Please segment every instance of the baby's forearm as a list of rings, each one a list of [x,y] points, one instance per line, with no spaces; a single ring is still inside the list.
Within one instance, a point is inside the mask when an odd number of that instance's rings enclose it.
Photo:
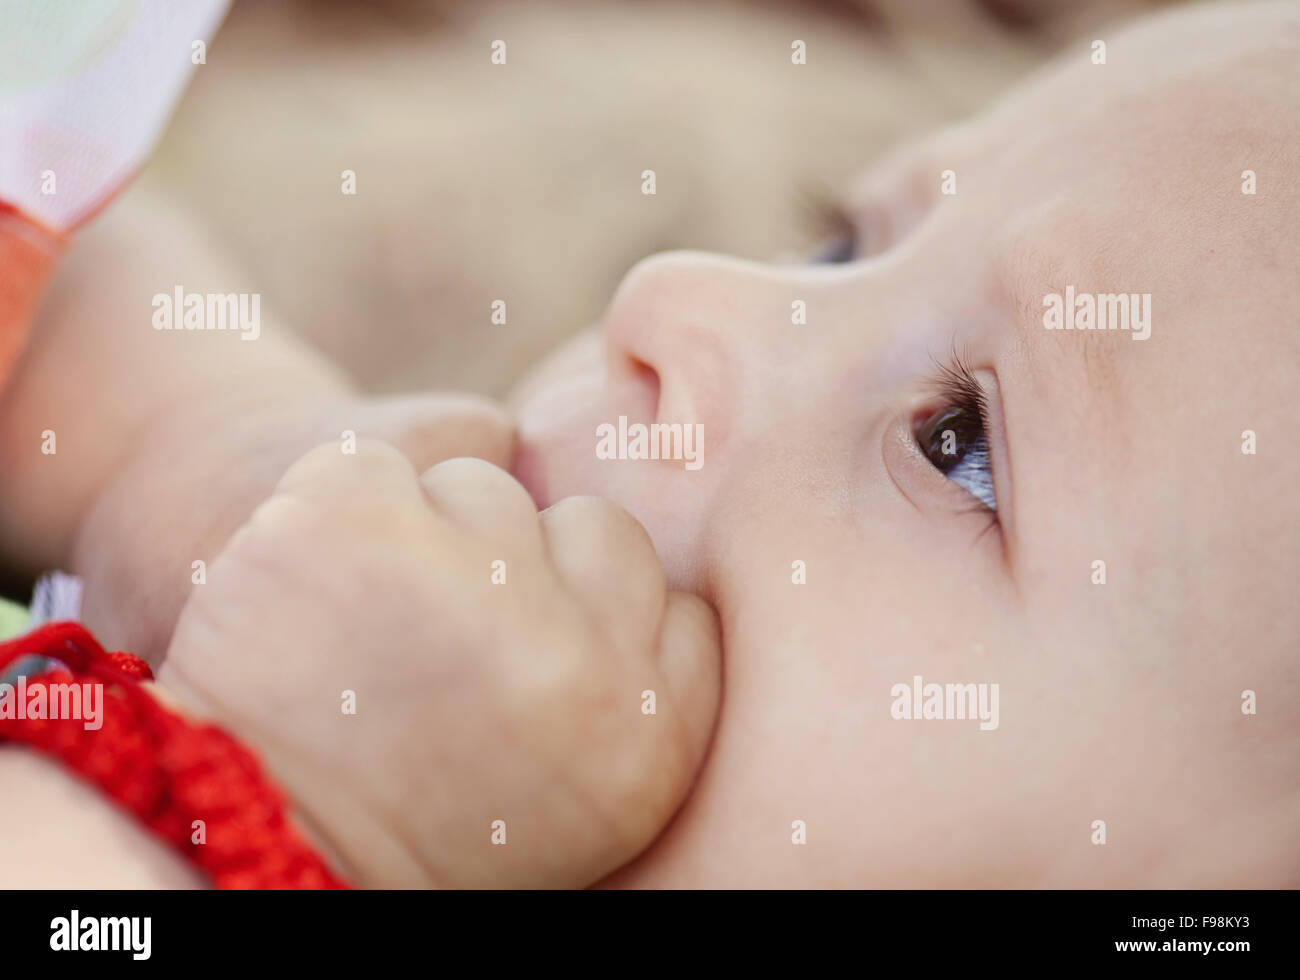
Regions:
[[[0,746],[0,785],[5,786],[5,806],[0,807],[0,888],[130,889],[135,888],[206,888],[205,878],[179,855],[90,785],[39,754],[19,746]]]
[[[154,330],[152,297],[180,286],[189,291],[240,292],[248,286],[184,220],[155,206],[125,200],[72,247],[32,328],[26,349],[0,401],[0,553],[22,572],[70,566],[93,577],[99,590],[87,600],[101,606],[126,604],[152,621],[134,635],[121,635],[122,623],[100,623],[105,642],[155,654],[190,585],[191,562],[209,558],[206,538],[238,524],[265,494],[286,461],[265,458],[265,472],[257,472],[259,442],[282,416],[300,418],[302,405],[349,395],[349,385],[339,373],[263,314],[257,340],[243,340],[238,332]]]

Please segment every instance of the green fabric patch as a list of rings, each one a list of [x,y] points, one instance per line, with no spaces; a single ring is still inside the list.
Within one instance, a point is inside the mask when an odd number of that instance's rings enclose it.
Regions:
[[[28,631],[28,610],[24,607],[0,597],[0,640],[8,639],[22,634]]]

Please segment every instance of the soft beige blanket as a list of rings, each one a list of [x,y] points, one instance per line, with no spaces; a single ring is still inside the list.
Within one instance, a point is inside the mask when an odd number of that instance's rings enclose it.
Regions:
[[[166,194],[204,223],[259,277],[265,302],[375,391],[453,386],[497,393],[566,335],[596,319],[628,266],[658,249],[701,248],[763,259],[811,244],[808,195],[833,191],[899,141],[969,115],[1053,52],[1149,5],[1135,2],[901,0],[802,2],[617,2],[333,3],[316,0],[238,1],[194,80],[137,192]],[[342,171],[356,171],[357,195],[340,194]],[[491,65],[492,41],[506,40],[507,64]],[[656,171],[657,195],[642,196],[640,174]],[[490,323],[491,302],[507,302],[507,324]],[[807,64],[791,65],[791,44],[806,42]]]

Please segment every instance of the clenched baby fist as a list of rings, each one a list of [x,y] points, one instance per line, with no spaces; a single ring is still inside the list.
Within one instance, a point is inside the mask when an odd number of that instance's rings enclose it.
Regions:
[[[539,514],[522,486],[491,462],[467,458],[447,460],[418,475],[404,455],[387,444],[362,442],[351,456],[332,445],[314,449],[290,468],[273,494],[232,538],[183,608],[159,681],[193,712],[212,717],[257,749],[295,802],[297,817],[357,885],[377,887],[564,887],[589,885],[636,856],[662,830],[688,791],[707,748],[719,700],[720,643],[716,617],[702,599],[666,591],[662,569],[645,530],[620,507],[599,498],[570,498]]]

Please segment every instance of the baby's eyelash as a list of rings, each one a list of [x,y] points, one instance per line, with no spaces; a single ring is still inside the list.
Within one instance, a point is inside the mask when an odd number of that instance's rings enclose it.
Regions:
[[[946,406],[961,411],[971,418],[978,419],[981,433],[980,448],[969,452],[959,466],[970,460],[971,468],[978,471],[982,493],[969,490],[973,501],[970,507],[962,509],[961,514],[978,513],[988,516],[988,523],[977,538],[999,524],[992,482],[991,451],[988,444],[989,420],[988,396],[984,388],[978,381],[962,353],[955,346],[945,362],[932,357],[935,365],[934,386],[938,396]],[[964,474],[966,480],[972,481],[973,475],[969,472]],[[984,495],[993,503],[986,502]]]
[[[979,418],[986,434],[988,429],[988,408],[987,395],[961,354],[954,349],[947,363],[935,360],[936,372],[935,381],[940,393],[951,405],[965,409]]]

